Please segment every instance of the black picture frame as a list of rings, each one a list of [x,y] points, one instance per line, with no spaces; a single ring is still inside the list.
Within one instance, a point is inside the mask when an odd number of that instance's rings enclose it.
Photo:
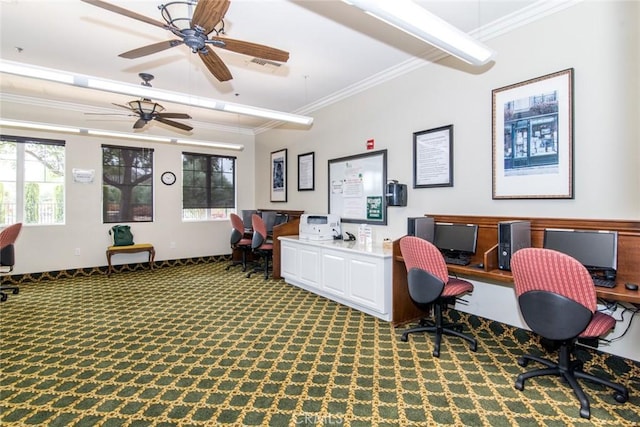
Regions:
[[[271,152],[270,177],[270,191],[271,195],[270,202],[287,202],[287,149],[282,149],[282,150]]]
[[[413,133],[413,188],[453,187],[453,124]]]
[[[315,191],[315,152],[310,152],[298,155],[298,191]]]

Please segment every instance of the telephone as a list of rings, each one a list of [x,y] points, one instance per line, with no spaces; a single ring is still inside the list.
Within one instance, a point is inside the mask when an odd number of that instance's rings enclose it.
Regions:
[[[348,241],[355,241],[356,239],[355,235],[349,232],[345,232],[347,236],[347,238],[343,240]]]

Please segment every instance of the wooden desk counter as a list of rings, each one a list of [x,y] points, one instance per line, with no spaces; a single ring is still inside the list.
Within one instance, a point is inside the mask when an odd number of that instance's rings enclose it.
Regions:
[[[640,291],[632,291],[625,288],[624,283],[629,282],[640,284],[640,221],[620,220],[562,219],[542,218],[500,217],[445,215],[434,215],[426,214],[437,222],[461,223],[466,224],[473,223],[479,226],[477,250],[469,266],[448,265],[449,271],[453,274],[457,274],[473,279],[513,286],[513,280],[511,272],[498,269],[497,234],[497,223],[501,221],[516,220],[526,220],[531,222],[531,231],[532,247],[542,247],[543,241],[543,233],[545,228],[553,228],[599,230],[613,230],[618,231],[618,260],[617,285],[613,288],[596,287],[597,296],[602,299],[640,304]],[[394,272],[394,277],[399,279],[399,285],[406,293],[406,272],[399,248],[398,241],[394,241],[394,269],[402,269],[402,274]],[[483,262],[484,268],[474,266]],[[405,278],[399,278],[403,273]]]

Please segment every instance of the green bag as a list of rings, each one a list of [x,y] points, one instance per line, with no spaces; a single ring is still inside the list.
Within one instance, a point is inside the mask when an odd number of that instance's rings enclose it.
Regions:
[[[126,225],[115,225],[109,230],[109,234],[113,236],[114,246],[128,246],[134,244],[133,236],[130,230],[130,226]]]

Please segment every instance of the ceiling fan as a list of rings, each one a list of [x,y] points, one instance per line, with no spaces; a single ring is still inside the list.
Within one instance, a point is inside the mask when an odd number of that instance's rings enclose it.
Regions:
[[[289,58],[289,53],[278,49],[250,42],[221,37],[224,32],[224,25],[223,18],[230,5],[230,0],[194,0],[174,1],[159,6],[164,23],[100,0],[82,0],[82,1],[131,18],[169,30],[180,39],[165,41],[145,46],[120,54],[120,57],[131,59],[137,58],[162,51],[183,44],[189,47],[193,53],[197,53],[209,71],[221,82],[231,80],[232,76],[229,70],[222,60],[214,51],[211,46],[267,60],[281,62],[287,62]],[[190,16],[172,16],[170,10],[177,8],[181,10],[186,8]]]
[[[162,112],[166,109],[161,105],[145,97],[140,99],[131,101],[124,105],[113,103],[113,105],[129,110],[131,114],[127,114],[130,116],[138,116],[138,120],[133,125],[133,129],[142,129],[149,121],[154,120],[185,131],[191,131],[193,128],[187,125],[170,119],[191,119],[190,115],[183,113],[170,113]],[[139,73],[139,77],[143,80],[142,85],[144,86],[151,87],[150,81],[155,77],[147,73]],[[87,114],[103,114],[101,113],[84,113]]]

